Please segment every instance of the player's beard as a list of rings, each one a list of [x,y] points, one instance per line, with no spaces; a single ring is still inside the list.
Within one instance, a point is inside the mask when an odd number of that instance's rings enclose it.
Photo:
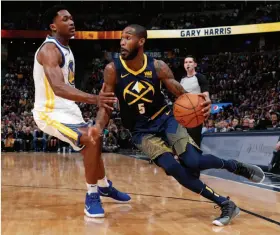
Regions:
[[[132,60],[133,59],[138,55],[139,47],[137,47],[135,48],[129,52],[128,56],[125,58],[122,59],[124,60]]]

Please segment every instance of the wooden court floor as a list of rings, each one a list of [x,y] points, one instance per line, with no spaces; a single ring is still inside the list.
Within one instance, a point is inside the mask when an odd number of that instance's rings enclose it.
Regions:
[[[117,154],[102,154],[106,167],[107,175],[118,189],[130,193],[132,200],[129,204],[121,204],[113,202],[108,199],[103,199],[103,204],[106,214],[105,219],[90,219],[84,216],[83,212],[86,187],[84,177],[84,171],[82,157],[78,154],[62,155],[46,153],[2,153],[1,161],[2,165],[2,192],[1,196],[2,208],[2,235],[65,235],[69,234],[78,235],[162,235],[173,234],[208,235],[213,234],[236,235],[280,235],[280,193],[243,184],[203,175],[201,179],[221,194],[230,196],[244,211],[228,227],[216,227],[211,225],[211,221],[220,214],[219,209],[215,209],[213,204],[201,197],[185,189],[170,177],[166,176],[161,169],[149,164],[145,161]]]

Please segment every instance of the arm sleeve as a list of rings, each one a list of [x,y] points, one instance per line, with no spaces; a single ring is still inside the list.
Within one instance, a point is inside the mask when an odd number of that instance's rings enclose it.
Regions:
[[[198,82],[201,88],[201,92],[209,92],[209,83],[206,77],[207,76],[205,76],[201,74],[197,74]]]

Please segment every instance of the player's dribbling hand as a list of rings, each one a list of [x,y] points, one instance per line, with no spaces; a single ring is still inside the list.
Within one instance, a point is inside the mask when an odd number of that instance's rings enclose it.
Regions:
[[[202,108],[203,107],[202,111],[205,118],[206,119],[208,119],[210,115],[211,111],[211,101],[208,95],[204,93],[198,94],[201,96],[206,100],[202,103],[201,104]]]
[[[108,109],[113,110],[113,104],[117,102],[117,98],[115,97],[113,92],[105,92],[105,84],[104,82],[102,88],[97,98],[97,103],[99,107],[103,107]]]

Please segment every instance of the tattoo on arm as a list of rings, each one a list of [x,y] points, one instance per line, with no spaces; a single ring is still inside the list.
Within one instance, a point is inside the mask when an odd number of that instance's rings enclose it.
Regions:
[[[159,79],[164,83],[166,87],[171,93],[177,97],[185,93],[187,93],[180,83],[179,82],[175,80],[173,73],[169,67],[166,63],[160,60],[155,60],[155,68]]]

